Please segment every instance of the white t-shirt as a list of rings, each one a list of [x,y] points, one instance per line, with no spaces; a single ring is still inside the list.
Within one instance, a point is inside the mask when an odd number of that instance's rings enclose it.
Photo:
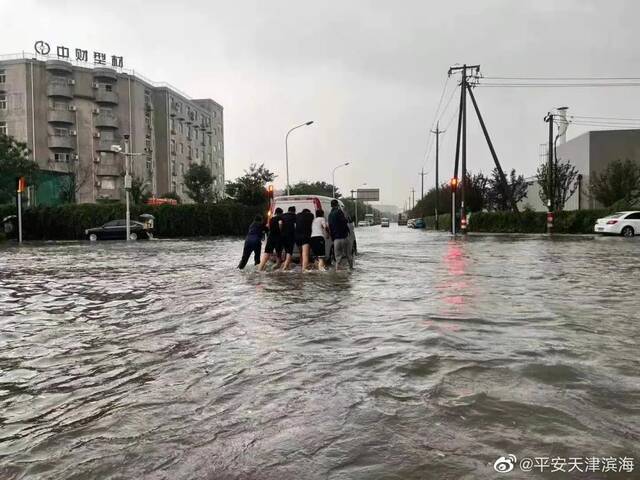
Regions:
[[[324,217],[316,217],[312,224],[312,228],[311,237],[326,237],[326,231],[327,225]]]

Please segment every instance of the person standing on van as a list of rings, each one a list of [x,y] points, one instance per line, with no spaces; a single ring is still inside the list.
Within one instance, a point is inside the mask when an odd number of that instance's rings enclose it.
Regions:
[[[353,259],[350,251],[350,243],[349,239],[350,233],[349,225],[344,213],[340,207],[338,201],[334,199],[331,203],[332,210],[329,216],[329,228],[332,240],[333,240],[334,252],[336,263],[336,271],[339,270],[340,264],[343,258],[347,258],[350,268],[353,268]]]
[[[282,270],[287,270],[290,266],[292,259],[293,250],[295,243],[296,210],[295,206],[290,206],[287,212],[281,216],[281,241],[282,247],[286,255],[285,260],[282,266]]]
[[[319,270],[325,270],[325,263],[326,247],[325,242],[328,232],[328,227],[324,216],[324,212],[321,208],[316,211],[316,217],[313,221],[312,225],[311,240],[310,244],[312,253],[317,260]]]
[[[264,252],[262,256],[259,268],[260,271],[264,271],[269,260],[275,251],[276,259],[276,268],[279,268],[281,263],[282,246],[281,237],[281,227],[282,223],[281,216],[283,214],[283,210],[279,207],[275,209],[274,214],[269,221],[269,232],[268,234]]]
[[[262,239],[263,235],[267,230],[266,226],[262,223],[264,218],[260,215],[256,215],[252,223],[249,228],[245,241],[241,260],[237,268],[242,270],[246,265],[252,253],[254,254],[254,260],[256,267],[260,262],[260,255]]]
[[[300,251],[301,257],[302,272],[306,271],[308,267],[310,258],[310,246],[312,231],[312,225],[314,220],[314,216],[309,209],[305,208],[296,216],[295,235],[295,239]]]

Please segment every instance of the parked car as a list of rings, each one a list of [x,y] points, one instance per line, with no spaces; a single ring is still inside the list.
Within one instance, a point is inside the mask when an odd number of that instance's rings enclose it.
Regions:
[[[419,228],[421,229],[426,227],[424,220],[422,218],[418,218],[414,220],[414,228]]]
[[[368,221],[362,220],[358,222],[358,227],[369,227],[370,225]]]
[[[85,234],[90,241],[105,240],[126,240],[126,220],[122,219],[123,220],[115,220],[108,222],[101,226],[85,230]],[[144,223],[136,221],[130,221],[130,240],[149,239],[153,237],[152,232],[152,228],[150,228]]]
[[[300,213],[306,207],[315,215],[316,210],[323,209],[327,222],[331,209],[331,202],[333,199],[329,197],[314,195],[292,195],[290,196],[281,196],[277,197],[271,202],[271,206],[267,214],[269,218],[274,212],[277,207],[281,208],[285,213],[291,205],[296,207],[296,213]],[[357,254],[357,244],[353,222],[347,212],[343,202],[338,199],[339,205],[345,214],[349,223],[350,234],[352,242],[352,253]],[[325,243],[325,258],[330,261],[333,257],[333,241],[329,238]],[[297,245],[294,248],[293,257],[296,261],[300,257]]]
[[[597,219],[594,229],[595,233],[619,235],[622,235],[626,237],[632,237],[637,234],[640,234],[640,211],[624,211],[622,212],[617,212],[602,218]]]
[[[410,228],[415,228],[415,219],[408,219],[407,222],[407,227]]]
[[[390,225],[389,219],[384,217],[382,218],[381,219],[381,227],[386,227],[387,229]]]

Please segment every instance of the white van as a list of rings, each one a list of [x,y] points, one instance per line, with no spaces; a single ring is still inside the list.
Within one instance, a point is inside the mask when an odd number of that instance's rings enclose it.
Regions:
[[[276,208],[281,208],[285,214],[290,206],[295,206],[297,214],[307,207],[314,215],[317,209],[323,209],[325,219],[328,224],[328,218],[331,211],[331,201],[334,200],[330,197],[314,195],[292,195],[290,196],[283,196],[275,197],[271,204],[268,214],[269,218],[273,215]],[[343,202],[338,199],[339,205],[345,214],[349,223],[350,235],[352,242],[352,251],[354,255],[357,251],[357,244],[355,235],[353,222],[349,216]],[[331,261],[334,259],[333,250],[333,242],[329,237],[325,242],[326,260]],[[299,258],[299,251],[297,245],[294,248],[293,258]]]

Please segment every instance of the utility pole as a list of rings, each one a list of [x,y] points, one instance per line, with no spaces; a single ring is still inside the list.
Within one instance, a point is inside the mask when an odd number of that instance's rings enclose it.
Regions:
[[[421,177],[421,195],[420,199],[423,199],[424,197],[424,177],[428,174],[424,172],[424,168],[422,168],[420,173],[418,175],[422,176]]]
[[[413,187],[411,190],[411,199],[412,211],[415,207],[415,190]]]
[[[544,120],[549,123],[548,144],[548,170],[547,177],[548,175],[547,216],[547,233],[551,234],[553,229],[554,195],[555,194],[554,171],[553,152],[554,148],[553,133],[554,116],[553,113],[549,112]]]
[[[439,135],[445,131],[439,129],[439,123],[438,121],[435,132],[432,130],[430,131],[436,135],[436,145],[435,168],[435,190],[436,194],[435,199],[435,230],[439,229],[438,217],[439,187]]]

